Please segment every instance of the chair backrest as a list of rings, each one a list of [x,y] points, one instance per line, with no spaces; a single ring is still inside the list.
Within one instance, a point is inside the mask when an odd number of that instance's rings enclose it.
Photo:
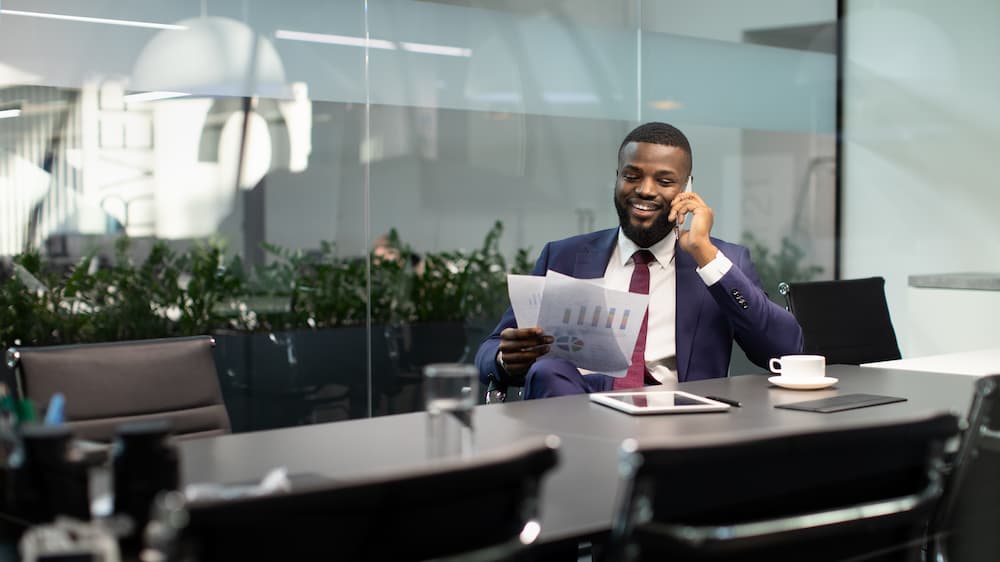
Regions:
[[[899,359],[901,356],[888,308],[884,290],[885,280],[881,277],[828,281],[781,283],[779,290],[785,297],[788,308],[796,318],[803,330],[803,353],[825,355],[828,364],[854,364]]]
[[[55,392],[65,395],[65,419],[75,435],[82,438],[107,441],[113,438],[118,425],[127,422],[164,418],[170,420],[174,434],[187,437],[227,433],[231,428],[223,400],[212,354],[213,338],[206,336],[162,339],[61,346],[10,348],[7,354],[9,364],[15,371],[18,395],[40,406],[46,405]]]
[[[958,451],[952,460],[943,498],[932,528],[935,555],[932,559],[940,562],[995,561],[1000,555],[1000,374],[978,379],[965,430]]]
[[[958,433],[957,417],[941,413],[890,423],[826,431],[777,435],[746,441],[720,441],[686,446],[677,440],[625,441],[622,451],[622,492],[614,522],[610,552],[612,559],[680,559],[744,560],[749,559],[794,560],[837,560],[891,552],[898,560],[920,553],[925,528],[932,506],[941,493],[940,463],[946,441]]]
[[[359,481],[331,481],[330,485],[315,485],[286,493],[221,500],[193,500],[162,498],[156,509],[156,520],[168,526],[173,522],[184,522],[167,542],[168,558],[195,559],[204,562],[223,560],[381,560],[407,561],[432,559],[505,560],[532,544],[539,534],[538,499],[542,476],[557,463],[558,438],[551,436],[518,443],[470,458],[434,462],[413,470],[399,470]]]

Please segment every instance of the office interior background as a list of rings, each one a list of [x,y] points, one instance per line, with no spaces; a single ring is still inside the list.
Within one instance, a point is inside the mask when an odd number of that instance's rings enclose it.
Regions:
[[[361,385],[347,414],[309,415],[247,422],[246,429],[400,411],[418,407],[419,397],[405,397],[403,375],[380,397],[384,356],[398,361],[402,348],[454,337],[461,348],[427,360],[467,360],[496,318],[472,318],[460,336],[443,328],[422,340],[405,329],[388,335],[373,313],[372,251],[391,232],[416,255],[403,268],[424,268],[420,256],[444,256],[444,267],[463,267],[463,256],[481,246],[498,221],[503,227],[496,247],[509,268],[522,248],[531,262],[546,241],[618,224],[611,199],[618,144],[635,124],[655,120],[673,123],[690,137],[694,154],[694,187],[715,210],[715,236],[750,245],[772,297],[779,301],[777,281],[885,276],[888,301],[904,357],[994,346],[1000,295],[909,287],[909,275],[997,270],[1000,204],[993,154],[1000,143],[1000,70],[994,59],[1000,48],[1000,5],[991,0],[967,0],[946,4],[929,0],[700,0],[574,0],[128,1],[2,0],[0,7],[0,255],[12,256],[35,249],[52,262],[72,265],[93,251],[112,264],[115,240],[127,234],[136,262],[159,240],[178,253],[209,243],[248,267],[267,268],[294,252],[365,262],[367,310],[351,321],[369,328],[367,336],[320,361],[324,375],[357,370]],[[307,363],[305,324],[256,334],[285,367]],[[295,370],[282,381],[247,383],[247,374],[229,370],[234,388],[294,385]],[[263,303],[248,296],[240,312],[246,316]],[[491,299],[506,305],[502,286]],[[406,376],[420,378],[418,360]]]

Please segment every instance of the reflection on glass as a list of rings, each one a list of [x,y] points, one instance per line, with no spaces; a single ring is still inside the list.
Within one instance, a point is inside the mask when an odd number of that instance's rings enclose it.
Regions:
[[[617,143],[638,121],[661,120],[676,124],[692,138],[698,189],[716,207],[718,236],[748,244],[767,284],[833,274],[835,49],[829,48],[837,4],[831,1],[790,9],[768,2],[720,10],[718,3],[636,0],[624,3],[584,2],[567,11],[562,1],[524,3],[375,1],[357,2],[218,0],[197,4],[9,2],[0,11],[0,256],[38,250],[53,271],[67,272],[93,251],[92,272],[113,271],[119,236],[132,239],[121,257],[138,271],[158,247],[157,266],[178,272],[172,302],[151,307],[150,318],[201,318],[189,328],[236,330],[219,355],[241,358],[224,377],[232,411],[245,416],[247,429],[421,409],[421,366],[434,361],[465,361],[506,305],[504,273],[532,264],[543,242],[617,224],[610,201]],[[199,316],[180,293],[204,289]],[[391,245],[409,261],[384,257]],[[273,416],[277,402],[296,415]]]

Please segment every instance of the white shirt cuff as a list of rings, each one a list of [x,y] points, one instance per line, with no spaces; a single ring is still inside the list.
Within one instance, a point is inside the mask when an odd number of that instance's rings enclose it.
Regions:
[[[707,286],[712,286],[722,278],[729,271],[733,264],[719,249],[716,257],[703,267],[695,269]]]

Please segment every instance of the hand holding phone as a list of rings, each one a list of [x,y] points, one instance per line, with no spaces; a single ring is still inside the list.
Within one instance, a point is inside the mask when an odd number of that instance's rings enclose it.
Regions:
[[[699,267],[703,267],[717,256],[718,250],[711,241],[710,235],[714,219],[713,210],[702,200],[700,196],[692,191],[693,178],[689,178],[688,183],[683,193],[678,194],[672,201],[672,211],[675,215],[675,231],[678,241],[679,247],[693,256]],[[683,229],[680,227],[683,220]]]

